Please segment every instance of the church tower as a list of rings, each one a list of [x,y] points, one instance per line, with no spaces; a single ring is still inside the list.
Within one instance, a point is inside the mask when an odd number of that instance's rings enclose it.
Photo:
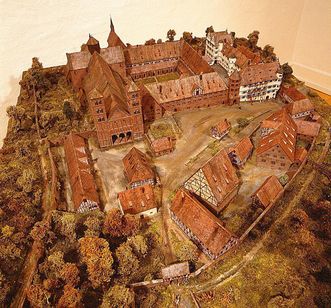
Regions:
[[[241,79],[240,73],[236,70],[229,76],[228,89],[228,104],[231,105],[235,104],[239,104],[240,100],[240,95],[239,95]]]
[[[119,46],[123,48],[124,50],[126,47],[126,46],[119,37],[116,33],[115,30],[114,25],[111,17],[110,20],[110,32],[107,40],[108,44],[108,47],[114,47]]]
[[[92,55],[95,52],[100,53],[100,46],[99,41],[94,38],[91,34],[89,34],[89,38],[86,44],[88,50]]]

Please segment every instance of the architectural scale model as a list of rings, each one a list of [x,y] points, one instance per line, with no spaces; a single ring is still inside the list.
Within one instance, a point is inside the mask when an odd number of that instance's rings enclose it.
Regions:
[[[330,108],[311,90],[293,76],[291,67],[286,63],[281,66],[272,46],[266,45],[263,49],[258,46],[259,32],[254,30],[247,38],[238,38],[234,32],[223,31],[215,32],[212,26],[206,28],[206,37],[196,37],[186,31],[179,40],[175,40],[176,30],[169,29],[166,41],[150,39],[141,45],[125,44],[117,33],[111,19],[106,48],[91,33],[79,51],[67,53],[67,64],[44,69],[38,58],[33,58],[32,67],[23,73],[17,105],[8,107],[9,122],[7,135],[0,153],[0,227],[0,267],[0,307],[329,307],[331,270],[326,251],[331,237],[330,172]]]

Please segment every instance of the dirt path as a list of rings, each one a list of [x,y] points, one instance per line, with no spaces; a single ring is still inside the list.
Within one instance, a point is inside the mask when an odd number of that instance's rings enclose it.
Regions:
[[[245,267],[248,263],[252,261],[259,251],[265,246],[265,242],[268,240],[276,225],[280,223],[285,220],[301,199],[307,191],[307,187],[311,184],[316,174],[316,170],[313,170],[308,176],[305,180],[300,190],[290,202],[282,213],[272,226],[253,247],[247,254],[243,256],[242,260],[238,263],[234,265],[227,271],[217,276],[212,278],[206,282],[190,287],[197,293],[205,292],[220,286],[224,284],[232,279],[240,273],[241,269]],[[329,134],[326,141],[322,152],[318,160],[318,164],[319,163],[323,162],[328,151],[330,147],[330,134]]]

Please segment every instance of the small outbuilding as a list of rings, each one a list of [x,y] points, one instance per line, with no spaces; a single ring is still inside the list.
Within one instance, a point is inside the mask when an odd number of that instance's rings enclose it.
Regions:
[[[132,188],[148,184],[155,185],[156,183],[156,174],[152,166],[150,161],[146,155],[135,147],[133,147],[123,159],[124,170],[124,174],[129,182],[129,187]]]
[[[171,137],[161,137],[163,138],[155,139],[155,140],[151,142],[151,148],[154,155],[158,157],[159,156],[165,155],[169,154],[174,151],[174,142]]]
[[[226,119],[225,119],[221,121],[216,125],[211,128],[211,136],[216,139],[221,140],[224,136],[228,134],[231,128],[231,123]]]
[[[120,209],[123,214],[127,214],[145,216],[154,216],[157,212],[157,207],[155,199],[154,192],[152,186],[148,184],[148,185],[141,186],[131,189],[126,190],[118,193],[118,198],[120,206]]]
[[[176,263],[166,267],[161,270],[163,280],[170,281],[176,279],[182,279],[188,277],[188,276],[190,273],[189,267],[189,263],[186,261],[187,262]]]
[[[316,122],[307,121],[303,120],[295,120],[295,124],[297,125],[297,137],[302,140],[305,140],[309,142],[312,142],[315,137],[317,137],[318,134],[320,129],[320,123]]]
[[[252,201],[252,203],[259,206],[263,208],[266,208],[275,201],[279,193],[283,192],[283,187],[276,176],[274,175],[273,175],[268,177],[258,189],[251,195]]]
[[[229,153],[228,151],[229,159],[230,157],[232,163],[240,168],[244,165],[252,153],[253,149],[253,145],[249,137],[247,136],[240,140],[238,144],[234,147],[229,148]]]

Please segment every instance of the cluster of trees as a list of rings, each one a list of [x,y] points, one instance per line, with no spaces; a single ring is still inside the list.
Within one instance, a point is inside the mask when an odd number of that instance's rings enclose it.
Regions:
[[[0,286],[2,291],[0,297],[0,306],[6,306],[10,292],[13,292],[19,274],[24,261],[25,256],[31,243],[31,239],[29,233],[33,225],[40,217],[40,208],[42,191],[41,172],[39,165],[39,159],[37,154],[36,143],[32,140],[24,140],[20,134],[14,144],[5,144],[0,155],[0,256]]]
[[[86,214],[80,214],[55,211],[52,215],[52,220],[49,224],[37,223],[31,232],[31,236],[42,241],[45,247],[46,255],[39,265],[31,286],[28,291],[28,299],[32,307],[50,306],[65,307],[76,307],[85,302],[92,306],[111,307],[116,302],[119,308],[128,305],[134,301],[134,292],[125,286],[133,280],[154,247],[154,242],[151,234],[143,235],[142,230],[141,220],[132,215],[122,215],[118,209],[112,209],[107,214],[97,211]]]

